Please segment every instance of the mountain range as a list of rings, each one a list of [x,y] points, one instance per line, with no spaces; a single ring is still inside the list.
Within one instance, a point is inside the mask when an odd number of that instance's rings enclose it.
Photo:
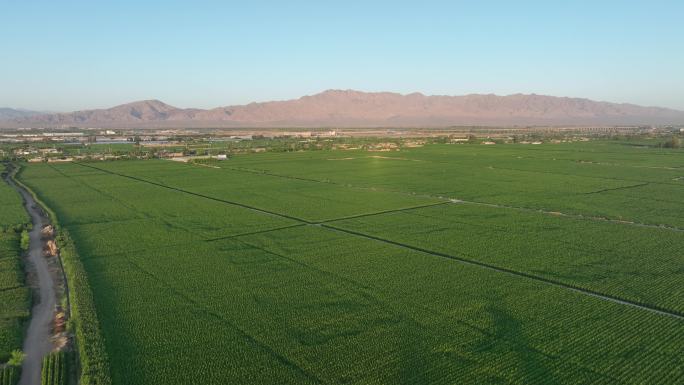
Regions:
[[[44,114],[13,110],[0,114],[0,127],[140,127],[144,128],[163,127],[415,127],[441,127],[461,125],[499,125],[504,126],[527,125],[630,125],[653,124],[684,124],[684,112],[672,109],[593,101],[588,99],[525,94],[501,96],[490,94],[473,94],[460,96],[426,95],[420,93],[404,94],[384,92],[370,93],[351,90],[330,90],[292,100],[266,102],[206,109],[174,107],[157,100],[138,101],[109,108],[60,113]]]
[[[8,120],[20,118],[24,118],[38,115],[45,114],[45,112],[35,111],[26,110],[22,109],[4,108],[0,107],[0,120]]]

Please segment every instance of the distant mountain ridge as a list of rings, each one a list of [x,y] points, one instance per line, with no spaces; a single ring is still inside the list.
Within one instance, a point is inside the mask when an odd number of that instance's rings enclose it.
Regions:
[[[44,112],[37,111],[33,111],[21,109],[5,108],[0,107],[0,120],[6,120],[13,119],[22,118],[39,115],[44,114]]]
[[[91,127],[213,127],[439,127],[459,125],[605,125],[666,124],[684,124],[684,112],[672,109],[593,101],[588,99],[525,94],[501,96],[490,94],[473,94],[460,96],[426,95],[415,93],[403,95],[398,93],[382,92],[371,93],[351,90],[329,90],[321,93],[292,100],[255,103],[209,109],[177,108],[156,100],[146,100],[116,106],[112,108],[48,114],[13,117],[0,122],[2,126],[43,127],[66,126]]]

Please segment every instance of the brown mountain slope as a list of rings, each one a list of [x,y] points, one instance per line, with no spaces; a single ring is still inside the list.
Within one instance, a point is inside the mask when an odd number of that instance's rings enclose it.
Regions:
[[[85,124],[112,123],[128,123],[158,121],[173,120],[192,120],[195,110],[185,110],[174,107],[157,100],[145,100],[121,105],[106,109],[101,109],[78,111],[67,113],[46,114],[23,119],[16,119],[17,123],[38,124],[55,124],[59,125],[66,124],[78,125]]]
[[[24,110],[8,108],[4,108],[0,107],[0,120],[4,120],[15,119],[43,114],[45,114],[37,111]]]
[[[245,127],[310,126],[346,126],[350,127],[395,126],[419,126],[432,127],[475,124],[512,125],[598,125],[635,124],[684,124],[684,112],[670,109],[592,101],[587,99],[518,94],[505,96],[475,94],[462,96],[426,96],[419,93],[404,95],[393,93],[369,93],[350,90],[329,90],[321,93],[292,100],[257,103],[204,110],[196,109],[181,109],[153,100],[130,103],[107,109],[80,111],[62,114],[50,114],[16,119],[4,122],[14,125],[35,126],[73,125],[78,126],[139,126],[143,127],[164,126],[241,126]]]

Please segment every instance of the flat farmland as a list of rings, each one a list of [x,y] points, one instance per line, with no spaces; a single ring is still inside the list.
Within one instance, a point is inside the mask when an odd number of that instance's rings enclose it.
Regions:
[[[22,226],[29,222],[28,216],[23,207],[22,199],[18,193],[3,180],[0,180],[0,363],[5,363],[10,356],[11,352],[22,347],[22,339],[25,326],[25,322],[29,315],[30,303],[30,291],[25,285],[25,280],[22,267],[20,243],[20,233]],[[0,173],[5,172],[4,165],[0,163]]]
[[[114,384],[302,384],[474,383],[493,384],[684,384],[684,151],[627,146],[615,141],[550,145],[433,145],[395,152],[325,151],[237,156],[227,161],[192,164],[152,160],[25,165],[19,176],[56,215],[73,240],[90,285],[106,351],[107,375]]]
[[[22,225],[29,222],[29,218],[23,206],[21,197],[12,187],[3,180],[0,180],[0,229],[4,229],[18,225]],[[8,172],[3,164],[0,164],[0,175]]]

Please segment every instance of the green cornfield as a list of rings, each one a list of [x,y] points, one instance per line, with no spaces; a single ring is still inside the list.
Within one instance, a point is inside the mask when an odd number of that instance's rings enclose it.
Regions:
[[[0,180],[0,230],[19,225],[23,225],[29,222],[28,215],[24,209],[20,195],[10,186],[3,180]],[[4,164],[0,163],[0,174],[4,175],[7,171]]]
[[[11,352],[21,348],[25,322],[29,316],[31,302],[29,289],[25,285],[25,278],[21,258],[21,232],[25,224],[29,221],[28,216],[23,206],[21,196],[10,186],[4,180],[0,180],[0,365],[5,363],[10,357]],[[0,163],[0,174],[5,172],[4,165]],[[12,369],[7,369],[8,373]]]
[[[74,327],[84,383],[141,384],[471,384],[682,384],[684,375],[684,151],[628,145],[614,140],[573,143],[487,146],[438,144],[392,152],[328,151],[236,155],[227,161],[198,164],[153,160],[24,165],[18,177],[45,204],[60,227],[62,254],[71,288]]]

